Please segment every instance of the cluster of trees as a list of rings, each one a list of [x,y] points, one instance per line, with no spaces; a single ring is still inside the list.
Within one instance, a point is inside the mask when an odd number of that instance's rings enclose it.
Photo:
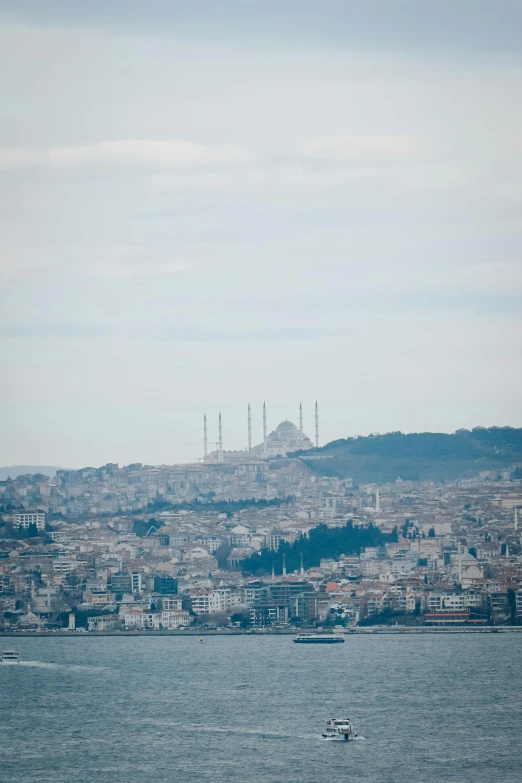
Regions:
[[[351,454],[366,455],[377,455],[390,458],[441,459],[458,459],[462,460],[477,459],[493,453],[500,458],[503,452],[512,455],[522,455],[522,428],[501,427],[477,428],[473,430],[458,430],[455,434],[439,433],[415,433],[405,434],[400,431],[335,440],[318,451],[342,451],[348,449]]]
[[[162,525],[156,519],[152,518],[148,520],[139,520],[141,519],[134,520],[133,525],[132,532],[139,537],[145,537],[149,532],[153,528],[159,529]]]
[[[193,625],[196,627],[225,628],[231,623],[228,614],[225,612],[218,612],[218,613],[199,615],[193,614]]]
[[[10,522],[3,525],[0,522],[0,528],[2,531],[2,536],[9,539],[20,540],[35,538],[45,536],[45,533],[40,532],[37,528],[35,524],[31,523],[28,528],[18,527],[20,528],[14,528]]]
[[[420,605],[416,609],[414,613],[407,613],[389,609],[385,609],[379,612],[361,618],[358,623],[360,627],[379,625],[393,625],[397,624],[403,626],[419,625],[422,621],[420,617]]]
[[[23,510],[23,504],[16,504],[10,501],[6,502],[7,503],[0,504],[0,513],[11,513],[18,510]]]
[[[417,527],[409,520],[407,518],[401,528],[401,534],[403,538],[408,538],[414,540],[418,538],[426,538],[426,534],[424,532],[420,533]],[[428,530],[428,537],[432,538],[435,537],[435,530],[433,527]]]
[[[390,541],[397,541],[397,529],[388,535],[372,525],[365,527],[354,526],[351,520],[344,527],[329,528],[323,524],[311,530],[307,536],[301,536],[292,544],[281,542],[277,552],[267,549],[263,549],[259,552],[242,561],[241,565],[244,572],[257,575],[263,575],[271,572],[273,567],[276,574],[282,574],[284,560],[288,574],[300,570],[301,560],[305,569],[318,566],[322,558],[329,558],[338,559],[340,555],[359,554],[362,548],[369,546],[381,546]]]
[[[478,427],[472,430],[458,430],[455,434],[435,433],[419,433],[405,434],[397,432],[336,440],[317,450],[318,454],[330,456],[328,460],[307,461],[307,465],[318,473],[335,476],[351,476],[356,482],[393,481],[399,476],[408,480],[428,479],[433,480],[449,479],[467,473],[477,473],[477,461],[483,469],[495,470],[522,460],[522,428],[499,427],[485,428]],[[305,453],[309,459],[314,454],[312,450]]]

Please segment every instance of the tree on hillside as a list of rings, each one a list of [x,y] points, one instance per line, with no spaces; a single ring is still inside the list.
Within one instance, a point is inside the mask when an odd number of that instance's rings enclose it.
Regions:
[[[231,544],[227,541],[223,541],[218,548],[214,553],[219,568],[225,570],[228,566],[228,557],[231,552]]]
[[[362,548],[370,546],[381,546],[390,541],[396,533],[388,535],[382,533],[379,528],[373,526],[363,527],[354,526],[351,520],[342,528],[329,528],[323,524],[311,530],[307,536],[301,536],[292,544],[282,541],[277,551],[270,550],[265,548],[242,561],[241,566],[244,572],[252,574],[270,573],[273,568],[276,574],[282,574],[284,558],[287,572],[291,573],[299,570],[302,562],[305,569],[319,566],[321,559],[331,558],[337,559],[344,554],[359,554]]]

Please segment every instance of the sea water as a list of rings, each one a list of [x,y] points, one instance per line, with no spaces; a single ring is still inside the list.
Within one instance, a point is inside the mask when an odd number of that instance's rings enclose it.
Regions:
[[[19,649],[23,663],[17,666],[0,666],[0,779],[5,783],[161,783],[168,781],[183,783],[333,783],[352,781],[368,783],[520,783],[522,779],[522,700],[519,693],[522,668],[522,634],[447,635],[349,636],[343,645],[294,645],[290,636],[206,636],[202,645],[197,637],[40,637],[10,639],[7,646]],[[324,743],[320,737],[326,718],[348,716],[363,739],[346,743]]]

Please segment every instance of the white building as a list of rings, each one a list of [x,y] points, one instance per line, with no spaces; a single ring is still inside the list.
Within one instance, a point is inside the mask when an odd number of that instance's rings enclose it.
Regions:
[[[28,529],[30,525],[35,525],[38,531],[43,531],[45,528],[45,513],[40,511],[26,511],[13,512],[13,527],[17,529],[21,528]]]
[[[190,625],[191,619],[188,612],[181,610],[164,610],[160,612],[147,612],[140,609],[126,609],[123,615],[123,621],[125,628],[137,628],[157,630],[163,629],[168,630],[176,630]]]
[[[462,593],[455,593],[443,591],[434,591],[428,593],[427,602],[427,612],[450,612],[461,611],[464,607],[464,597]]]
[[[209,553],[212,554],[218,550],[222,542],[221,539],[214,536],[203,538],[200,541],[201,545],[206,548]]]
[[[137,572],[132,572],[130,576],[131,576],[131,589],[132,593],[140,595],[143,591],[143,577],[141,573]]]
[[[191,621],[190,615],[187,611],[179,610],[172,611],[161,611],[161,628],[169,630],[176,630],[182,627],[186,627],[190,625]]]
[[[193,611],[197,614],[212,614],[226,612],[240,606],[244,605],[243,597],[240,591],[230,590],[230,588],[217,588],[219,589],[205,591],[197,595],[193,595],[191,599],[192,607]]]
[[[281,532],[276,530],[272,530],[266,536],[266,542],[269,549],[273,551],[277,551],[281,542],[283,539]]]
[[[182,611],[182,599],[180,598],[166,597],[161,599],[161,606],[163,611]]]
[[[116,615],[89,617],[87,621],[88,623],[88,631],[108,631],[117,629],[120,624],[120,618]]]
[[[79,566],[75,556],[60,555],[53,559],[52,561],[53,571],[60,573],[68,574],[75,570]]]
[[[261,582],[246,584],[243,591],[244,595],[244,604],[247,606],[252,606],[256,603],[265,599],[267,594],[267,587]]]
[[[143,610],[135,609],[129,609],[123,615],[123,621],[125,628],[143,628],[156,630],[160,629],[161,621],[161,613],[151,612],[144,612]]]
[[[242,548],[249,547],[252,535],[251,531],[246,527],[242,525],[236,525],[230,532],[230,542],[232,547]]]

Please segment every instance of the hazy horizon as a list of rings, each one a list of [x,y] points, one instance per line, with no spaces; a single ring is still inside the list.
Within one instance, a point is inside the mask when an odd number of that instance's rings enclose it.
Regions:
[[[98,468],[115,461],[108,459],[103,462],[90,464],[86,463],[62,465],[37,465],[28,463],[8,465],[0,465],[0,480],[4,480],[9,476],[13,478],[28,472],[44,472],[48,470],[52,470],[51,479],[56,470],[75,470],[87,467],[94,467]],[[204,441],[202,437],[200,446],[202,451],[195,458],[181,458],[167,462],[157,463],[140,460],[135,460],[145,465],[159,466],[163,465],[195,463],[203,461]],[[398,431],[378,432],[368,433],[358,433],[347,436],[342,435],[325,442],[320,442],[320,448],[338,440],[353,437],[381,436],[394,434]],[[443,432],[434,433],[421,432],[401,432],[402,436],[416,434],[422,435],[431,434],[457,434],[454,432],[447,433]],[[506,425],[491,425],[491,429],[519,429]],[[209,439],[208,446],[209,452],[216,449],[218,444]],[[248,451],[247,445],[238,445],[235,449]],[[257,440],[253,437],[253,446],[263,443],[261,438]],[[128,462],[118,463],[121,468],[133,463]],[[224,451],[230,450],[228,446],[224,443]],[[481,429],[481,424],[476,426]]]
[[[2,357],[0,464],[101,465],[108,462],[166,464],[202,457],[202,414],[208,415],[210,443],[217,441],[217,415],[222,411],[224,449],[246,448],[247,403],[252,403],[253,443],[262,441],[261,406],[266,399],[269,432],[287,418],[298,424],[298,403],[303,402],[305,432],[313,438],[313,405],[320,401],[320,444],[350,435],[400,430],[449,432],[476,426],[520,426],[522,248],[522,79],[521,4],[512,1],[418,4],[411,0],[355,2],[267,2],[257,9],[232,0],[186,6],[167,1],[72,4],[53,0],[0,0],[2,115],[0,126],[0,342]]]

